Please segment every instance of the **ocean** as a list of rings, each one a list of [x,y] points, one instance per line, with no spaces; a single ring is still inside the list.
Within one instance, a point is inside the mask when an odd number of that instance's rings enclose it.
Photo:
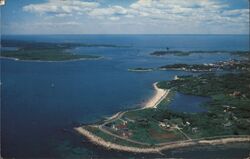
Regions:
[[[86,124],[96,122],[117,112],[132,108],[140,107],[149,98],[153,95],[154,91],[152,85],[155,81],[170,80],[176,75],[188,75],[193,73],[178,71],[131,72],[127,68],[143,67],[157,67],[168,64],[181,63],[195,64],[215,62],[240,58],[227,53],[199,53],[188,56],[172,56],[156,57],[149,55],[153,51],[166,49],[167,46],[173,50],[194,51],[192,50],[213,51],[217,50],[224,51],[249,50],[249,39],[248,35],[4,35],[2,39],[20,40],[42,42],[71,42],[91,44],[112,44],[126,47],[79,47],[70,51],[79,54],[101,55],[104,59],[98,60],[72,61],[70,62],[36,62],[16,61],[8,59],[1,59],[1,154],[5,157],[25,158],[46,157],[80,158],[87,157],[103,158],[104,156],[118,158],[137,157],[135,158],[168,157],[172,157],[199,158],[204,152],[213,158],[217,155],[226,156],[231,152],[235,152],[233,158],[240,158],[248,155],[250,148],[249,144],[235,144],[235,146],[227,146],[214,148],[200,148],[184,149],[166,152],[166,156],[123,153],[103,149],[103,148],[90,143],[73,131],[73,127],[80,123]]]

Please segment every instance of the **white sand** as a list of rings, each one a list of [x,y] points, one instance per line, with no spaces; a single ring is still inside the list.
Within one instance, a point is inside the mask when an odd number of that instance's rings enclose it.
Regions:
[[[153,97],[148,100],[145,104],[144,108],[157,108],[157,105],[168,95],[169,91],[170,90],[167,90],[161,89],[157,87],[157,83],[154,83],[153,86],[155,90],[155,93]]]

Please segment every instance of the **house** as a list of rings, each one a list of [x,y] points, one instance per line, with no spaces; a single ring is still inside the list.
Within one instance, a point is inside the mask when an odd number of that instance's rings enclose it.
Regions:
[[[198,129],[197,127],[193,127],[192,130],[193,133],[197,133]]]
[[[230,96],[234,96],[234,97],[242,95],[240,94],[242,93],[238,91],[234,91],[234,92],[230,94]]]
[[[130,138],[128,137],[132,136],[132,132],[122,132],[122,136],[126,138]]]
[[[188,127],[191,123],[187,121],[186,120],[186,125],[188,125]]]
[[[128,122],[124,120],[123,121],[123,125],[126,125]]]
[[[226,123],[225,122],[224,127],[228,127],[232,126],[232,123],[230,121]]]
[[[162,122],[160,122],[159,125],[160,127],[165,128],[166,126],[166,124]]]
[[[121,124],[117,125],[115,127],[120,130],[120,129],[124,129],[127,128],[127,125]]]
[[[179,78],[176,74],[174,77],[174,80],[179,80]]]
[[[113,123],[112,128],[113,129],[117,131],[118,129]]]

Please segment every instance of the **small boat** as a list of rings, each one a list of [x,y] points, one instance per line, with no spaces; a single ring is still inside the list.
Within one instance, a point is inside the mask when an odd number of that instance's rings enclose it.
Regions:
[[[53,89],[55,87],[54,83],[52,83],[51,86]]]

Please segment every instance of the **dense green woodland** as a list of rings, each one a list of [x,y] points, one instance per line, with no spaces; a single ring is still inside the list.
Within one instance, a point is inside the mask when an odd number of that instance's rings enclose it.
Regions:
[[[67,60],[88,59],[95,59],[100,58],[100,56],[92,55],[81,54],[77,54],[71,53],[73,52],[68,50],[73,49],[76,47],[123,47],[121,46],[112,45],[106,44],[92,44],[70,43],[57,43],[35,42],[24,41],[10,40],[3,40],[0,44],[4,47],[13,47],[17,49],[15,50],[2,50],[1,48],[1,56],[4,57],[15,58],[21,60],[30,60],[51,61],[63,61]]]

